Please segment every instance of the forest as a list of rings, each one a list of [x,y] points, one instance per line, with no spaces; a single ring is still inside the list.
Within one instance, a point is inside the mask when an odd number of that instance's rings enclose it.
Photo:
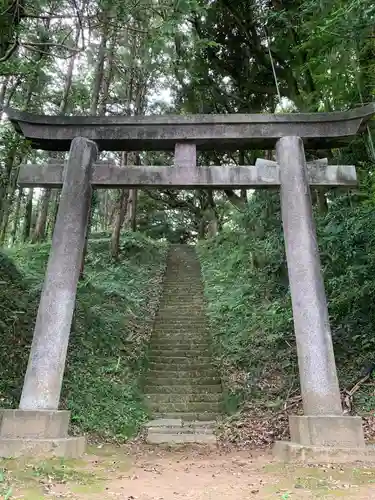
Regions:
[[[375,2],[368,0],[137,0],[0,0],[0,105],[39,114],[94,115],[98,116],[207,113],[285,113],[347,110],[375,101]],[[225,388],[225,406],[229,416],[222,428],[223,439],[265,445],[286,432],[286,414],[300,408],[296,354],[278,192],[271,191],[122,189],[93,191],[87,250],[82,270],[63,394],[64,405],[72,411],[74,426],[105,438],[128,439],[146,418],[138,383],[154,313],[160,292],[168,243],[197,243],[216,355]],[[307,159],[328,158],[331,164],[356,165],[359,182],[357,189],[312,190],[312,194],[340,383],[348,411],[366,415],[370,433],[375,405],[374,387],[369,376],[352,397],[346,394],[375,364],[375,227],[374,134],[371,122],[364,133],[342,150],[307,151]],[[20,164],[64,160],[63,153],[36,151],[14,130],[2,110],[0,128],[0,336],[3,348],[0,354],[0,396],[2,407],[14,407],[19,398],[37,304],[59,203],[58,189],[21,188],[16,184]],[[198,165],[254,165],[256,158],[274,159],[274,151],[237,151],[233,153],[207,152],[198,154]],[[120,165],[170,165],[174,158],[167,153],[123,152],[101,154],[101,159],[110,159]]]

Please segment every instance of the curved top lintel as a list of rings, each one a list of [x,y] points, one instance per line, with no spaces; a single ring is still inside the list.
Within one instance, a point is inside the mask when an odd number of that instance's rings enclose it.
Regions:
[[[362,130],[375,113],[375,102],[365,106],[343,111],[324,113],[249,114],[158,115],[138,116],[62,116],[38,115],[9,108],[3,109],[18,132],[30,140],[33,147],[50,150],[68,150],[72,139],[80,135],[97,142],[100,149],[115,150],[172,150],[176,142],[189,141],[196,143],[198,149],[236,149],[240,148],[257,149],[270,149],[279,137],[290,135],[300,135],[308,146],[316,147],[337,146],[342,145]]]
[[[4,111],[12,122],[24,122],[32,124],[61,126],[68,125],[97,125],[104,126],[109,125],[156,124],[163,124],[180,125],[209,123],[222,124],[259,123],[294,123],[315,122],[319,123],[326,122],[345,121],[359,118],[366,121],[370,119],[375,113],[375,103],[372,103],[345,111],[306,113],[252,114],[237,113],[235,114],[198,114],[176,115],[154,115],[120,116],[48,115],[40,115],[18,110],[10,107],[4,107]]]

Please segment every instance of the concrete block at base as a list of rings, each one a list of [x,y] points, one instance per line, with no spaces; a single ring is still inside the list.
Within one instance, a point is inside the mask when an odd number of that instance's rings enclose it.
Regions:
[[[320,464],[324,463],[337,464],[354,463],[375,464],[375,446],[366,446],[362,448],[349,448],[329,446],[306,446],[290,442],[278,441],[274,443],[273,451],[275,458],[287,462],[296,462],[312,464]]]
[[[291,442],[306,446],[320,446],[344,448],[365,448],[365,441],[361,417],[343,416],[289,416],[289,423]]]
[[[23,456],[28,456],[48,458],[56,457],[73,458],[78,458],[82,456],[85,450],[85,437],[69,437],[57,439],[33,439],[11,438],[0,438],[0,458],[17,458]]]
[[[63,438],[67,437],[70,415],[70,411],[48,410],[20,410],[0,410],[0,438],[13,438],[36,439],[48,439]]]

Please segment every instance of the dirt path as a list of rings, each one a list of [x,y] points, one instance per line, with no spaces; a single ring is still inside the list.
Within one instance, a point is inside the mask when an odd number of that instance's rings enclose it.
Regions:
[[[273,499],[277,500],[341,498],[362,500],[375,498],[375,468],[306,467],[286,466],[273,461],[269,454],[245,452],[220,453],[216,449],[196,448],[165,451],[150,448],[133,450],[107,447],[92,448],[84,460],[67,462],[55,461],[29,463],[12,461],[3,462],[3,479],[0,483],[0,499],[25,499],[29,500],[69,498],[79,500],[108,500],[112,499],[135,500],[224,500]]]

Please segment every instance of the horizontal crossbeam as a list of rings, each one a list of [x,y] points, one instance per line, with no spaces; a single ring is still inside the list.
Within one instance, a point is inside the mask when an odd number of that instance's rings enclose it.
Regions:
[[[213,166],[207,167],[185,166],[136,166],[120,167],[110,163],[96,163],[93,170],[91,184],[97,188],[118,188],[122,186],[134,188],[180,188],[187,189],[204,188],[231,189],[252,188],[270,188],[280,186],[280,172],[277,163],[259,159],[256,166]],[[53,163],[41,165],[37,164],[21,165],[18,180],[19,186],[30,187],[38,186],[45,187],[62,187],[64,163]],[[315,163],[307,165],[310,185],[331,187],[338,186],[353,186],[357,184],[355,166],[327,166],[317,168]]]
[[[375,112],[375,104],[342,112],[318,113],[253,114],[195,115],[113,116],[56,116],[36,115],[9,108],[3,109],[18,132],[22,133],[34,148],[56,151],[68,151],[73,138],[80,136],[95,141],[100,150],[125,151],[160,150],[173,150],[176,143],[186,142],[195,144],[198,150],[224,150],[253,149],[258,150],[273,149],[278,139],[285,136],[298,136],[302,138],[306,149],[318,149],[348,144],[357,133],[365,130],[367,124]]]

